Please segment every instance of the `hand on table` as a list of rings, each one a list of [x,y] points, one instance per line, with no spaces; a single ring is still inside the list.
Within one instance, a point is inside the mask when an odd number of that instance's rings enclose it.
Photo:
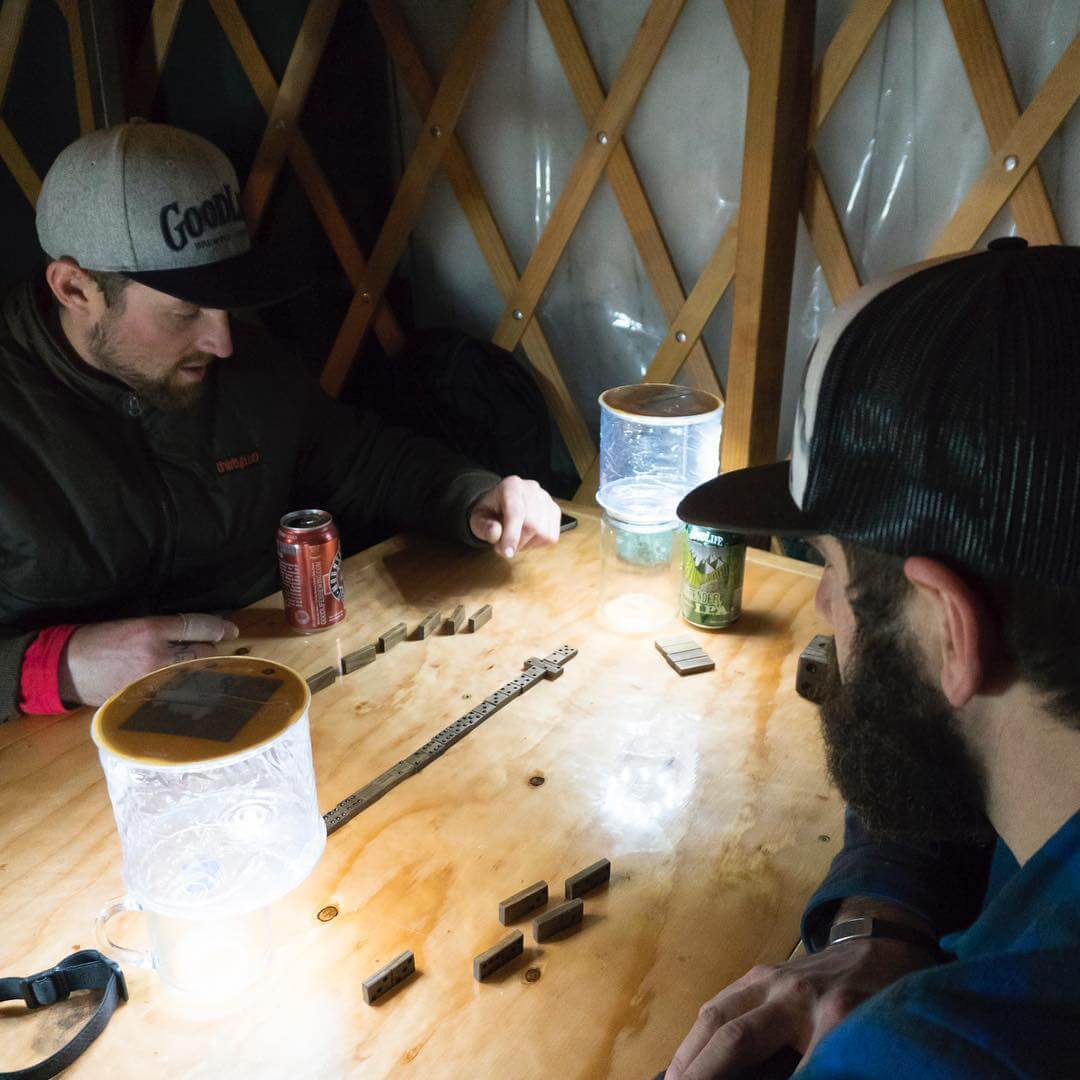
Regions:
[[[510,559],[517,552],[532,546],[555,544],[559,538],[561,513],[557,504],[537,482],[510,475],[487,492],[472,506],[468,524],[475,537],[492,545],[500,556]]]
[[[239,631],[234,624],[217,616],[206,614],[176,614],[128,619],[84,625],[74,632],[67,642],[59,667],[59,687],[61,699],[71,704],[100,705],[111,695],[145,673],[175,662],[214,655],[213,643],[237,638]]]
[[[842,943],[779,965],[758,965],[702,1006],[695,1025],[680,1046],[666,1072],[666,1080],[697,1080],[732,1076],[761,1063],[785,1047],[795,1048],[806,1060],[821,1039],[862,1002],[900,977],[935,963],[931,953],[919,947],[891,939],[873,938]]]

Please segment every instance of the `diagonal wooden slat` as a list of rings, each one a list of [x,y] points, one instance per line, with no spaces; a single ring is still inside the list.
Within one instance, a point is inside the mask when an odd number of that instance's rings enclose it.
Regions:
[[[302,131],[297,127],[287,149],[289,160],[353,288],[359,287],[367,268],[367,263],[353,235],[351,227],[334,198],[330,185]],[[262,107],[269,115],[277,98],[278,85],[234,0],[210,0],[211,7]],[[404,343],[404,335],[388,304],[379,304],[375,319],[375,332],[384,350],[389,354],[399,353]]]
[[[267,126],[246,181],[242,199],[246,219],[252,231],[257,231],[274,185],[283,164],[341,4],[341,0],[311,0],[299,31],[273,106],[269,114]]]
[[[479,180],[456,133],[449,136],[443,165],[497,286],[504,297],[509,298],[519,284],[517,270],[485,197]],[[584,474],[596,457],[596,447],[558,367],[538,320],[533,320],[522,339],[522,345],[537,374],[539,384],[549,408],[558,425],[579,475]],[[393,61],[419,114],[424,117],[429,113],[434,99],[435,89],[409,31],[396,0],[369,0],[369,5]]]
[[[944,0],[944,6],[992,151],[998,150],[1019,118],[1019,110],[998,40],[984,0]],[[1034,164],[1017,187],[1010,201],[1014,219],[1021,234],[1034,244],[1062,244],[1061,234],[1037,164]]]
[[[861,282],[845,237],[841,221],[830,196],[812,147],[807,153],[802,203],[802,212],[834,305],[838,305],[859,289]]]
[[[448,136],[453,132],[495,26],[506,4],[506,0],[476,0],[460,40],[455,47],[416,146],[407,165],[371,256],[365,278],[352,302],[323,370],[321,385],[332,394],[339,394],[371,320],[375,304],[381,296],[402,253],[421,210],[428,188],[445,152]]]
[[[130,99],[134,104],[136,115],[149,116],[167,57],[185,0],[154,0],[148,25],[141,43],[131,78]]]
[[[30,0],[5,0],[0,7],[0,107],[2,107],[24,27]],[[6,122],[0,119],[0,156],[31,205],[35,205],[41,188],[41,181],[22,151]]]
[[[0,6],[0,107],[3,104],[15,58],[22,35],[30,0],[5,0]]]
[[[56,0],[67,25],[77,111],[79,118],[80,134],[85,135],[94,129],[93,104],[85,46],[78,0]]]
[[[620,140],[613,150],[608,166],[607,175],[662,310],[669,323],[676,317],[685,301],[685,295],[661,232],[624,141]],[[604,93],[575,21],[565,0],[538,0],[538,5],[587,125],[592,128],[604,103]],[[703,341],[697,338],[687,356],[687,372],[693,384],[724,396]]]
[[[26,158],[5,121],[0,118],[0,157],[9,169],[16,182],[32,206],[35,206],[41,190],[41,181],[33,167]]]
[[[643,378],[647,382],[668,382],[676,374],[688,353],[691,343],[701,332],[734,277],[737,221],[733,219],[728,225],[708,265],[672,324]],[[837,216],[812,152],[808,158],[803,210],[834,301],[838,303],[858,287],[860,283]],[[815,103],[822,123],[866,49],[888,5],[884,0],[870,0],[851,12],[837,33],[838,38],[843,31],[844,50],[828,48],[811,89],[811,104]],[[725,0],[735,35],[744,53],[748,58],[752,12],[751,0]],[[871,20],[865,12],[874,9],[876,17]],[[848,24],[855,18],[858,34]],[[681,342],[677,336],[679,329],[687,336]]]
[[[1080,35],[1076,35],[1024,113],[1000,142],[991,159],[931,248],[930,257],[967,251],[973,246],[1031,168],[1047,142],[1064,120],[1080,95]]]
[[[535,309],[597,183],[604,172],[684,5],[685,0],[653,0],[639,28],[627,55],[568,178],[559,199],[522,276],[520,286],[508,305],[493,336],[493,341],[504,348],[513,349],[522,336],[526,323],[534,317]]]

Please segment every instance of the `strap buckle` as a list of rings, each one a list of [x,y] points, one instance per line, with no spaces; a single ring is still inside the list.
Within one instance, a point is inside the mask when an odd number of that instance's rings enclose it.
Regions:
[[[71,990],[60,964],[49,969],[27,977],[23,982],[23,999],[29,1009],[41,1008],[69,998]]]

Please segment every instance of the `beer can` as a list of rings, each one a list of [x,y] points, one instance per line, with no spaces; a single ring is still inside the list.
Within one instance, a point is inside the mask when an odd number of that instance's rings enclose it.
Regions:
[[[697,525],[688,525],[684,548],[680,597],[680,613],[685,620],[695,626],[710,629],[727,627],[736,621],[741,613],[741,601],[746,549],[745,537],[739,534],[714,531]]]
[[[338,529],[327,511],[311,509],[290,512],[281,518],[277,534],[277,550],[286,619],[292,629],[301,633],[314,633],[327,629],[345,618],[344,585],[341,569],[341,550]]]

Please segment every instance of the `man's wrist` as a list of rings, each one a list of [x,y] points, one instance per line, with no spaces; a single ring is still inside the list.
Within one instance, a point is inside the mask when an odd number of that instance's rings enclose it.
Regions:
[[[830,928],[841,922],[860,917],[876,918],[905,926],[920,932],[930,939],[936,939],[938,933],[929,921],[911,909],[897,902],[869,896],[853,896],[844,899],[836,911],[831,921]]]

